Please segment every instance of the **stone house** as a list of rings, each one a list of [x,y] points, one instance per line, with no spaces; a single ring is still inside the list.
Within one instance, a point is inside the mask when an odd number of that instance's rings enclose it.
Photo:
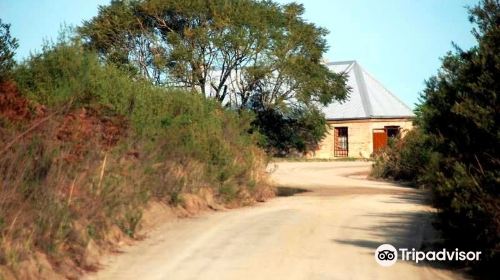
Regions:
[[[337,73],[346,73],[348,78],[347,83],[351,90],[348,99],[342,103],[338,102],[333,103],[323,109],[329,126],[329,131],[317,150],[308,155],[314,158],[339,158],[343,157],[368,158],[375,152],[386,146],[390,138],[406,132],[412,128],[412,120],[414,116],[413,111],[367,72],[355,61],[344,61],[327,63],[328,68]]]

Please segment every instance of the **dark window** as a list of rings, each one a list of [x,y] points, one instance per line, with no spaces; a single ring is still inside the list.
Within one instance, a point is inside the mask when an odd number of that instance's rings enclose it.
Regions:
[[[347,157],[348,155],[348,128],[346,127],[335,127],[335,134],[334,141],[335,139],[334,148],[334,156],[337,157]]]
[[[398,137],[398,136],[400,132],[400,127],[398,126],[387,126],[385,127],[387,134],[388,138],[394,138]]]

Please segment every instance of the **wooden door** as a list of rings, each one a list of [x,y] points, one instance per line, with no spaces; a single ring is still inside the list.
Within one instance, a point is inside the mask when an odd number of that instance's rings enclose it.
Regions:
[[[387,146],[388,140],[387,134],[385,130],[386,129],[376,129],[374,130],[373,131],[373,153],[376,153]]]

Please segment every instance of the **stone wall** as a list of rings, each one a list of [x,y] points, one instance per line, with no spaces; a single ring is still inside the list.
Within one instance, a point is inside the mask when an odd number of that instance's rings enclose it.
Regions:
[[[373,129],[382,129],[386,126],[400,126],[402,133],[404,133],[413,127],[411,119],[365,119],[363,120],[352,120],[332,121],[328,121],[330,128],[326,136],[320,145],[319,149],[309,155],[312,158],[334,158],[334,127],[348,127],[348,142],[349,148],[348,153],[348,157],[357,158],[369,158],[373,151]]]

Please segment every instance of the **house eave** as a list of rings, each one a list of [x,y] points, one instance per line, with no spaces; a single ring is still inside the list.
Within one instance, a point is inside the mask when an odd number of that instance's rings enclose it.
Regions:
[[[371,117],[367,117],[347,118],[326,118],[327,121],[350,121],[369,120],[382,120],[401,119],[405,119],[412,120],[416,117],[414,116],[369,116]]]

